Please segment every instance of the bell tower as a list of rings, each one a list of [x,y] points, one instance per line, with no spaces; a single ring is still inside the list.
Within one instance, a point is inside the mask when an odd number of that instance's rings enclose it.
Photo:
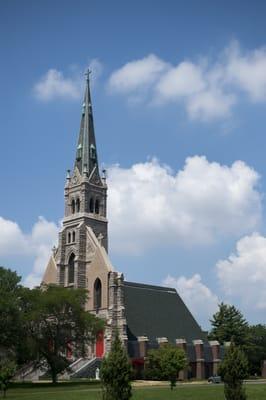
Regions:
[[[99,172],[99,168],[94,127],[90,88],[89,70],[86,74],[86,83],[84,100],[82,107],[81,120],[75,159],[74,166],[72,171],[68,170],[64,192],[65,202],[65,211],[63,221],[63,227],[59,235],[59,243],[57,255],[57,263],[59,275],[59,283],[68,286],[85,287],[86,283],[85,281],[88,246],[86,242],[86,228],[91,228],[95,236],[101,245],[108,251],[108,236],[106,212],[107,188],[105,174],[102,177]]]
[[[90,84],[89,80],[90,70],[86,74],[86,86],[82,111],[80,129],[76,151],[76,155],[73,172],[68,171],[65,189],[65,216],[63,222],[64,226],[82,221],[92,228],[96,236],[102,243],[107,252],[108,249],[108,236],[107,229],[106,208],[107,188],[105,180],[105,175],[101,177],[99,171],[98,158],[96,146],[90,88]]]

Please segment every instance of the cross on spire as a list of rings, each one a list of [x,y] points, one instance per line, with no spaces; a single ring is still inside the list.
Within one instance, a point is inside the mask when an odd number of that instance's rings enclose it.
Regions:
[[[86,80],[89,81],[89,77],[92,72],[93,71],[88,68],[86,72],[85,73]]]

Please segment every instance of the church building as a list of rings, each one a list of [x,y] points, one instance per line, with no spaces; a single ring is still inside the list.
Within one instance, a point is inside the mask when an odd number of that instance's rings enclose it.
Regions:
[[[106,321],[105,330],[98,335],[96,343],[89,348],[86,359],[74,360],[72,354],[68,355],[73,360],[71,377],[82,377],[91,376],[93,370],[100,362],[105,353],[109,351],[113,335],[117,329],[137,372],[141,373],[148,349],[157,347],[168,341],[186,350],[190,365],[189,371],[183,371],[180,378],[190,377],[203,378],[216,373],[222,349],[216,341],[208,342],[206,336],[178,294],[175,289],[126,281],[123,275],[114,268],[108,255],[107,187],[105,172],[100,173],[94,127],[89,77],[89,72],[86,76],[86,84],[84,100],[82,107],[81,120],[73,170],[68,172],[64,189],[65,209],[62,229],[59,234],[58,248],[54,248],[43,277],[42,284],[57,284],[65,287],[86,288],[89,292],[89,298],[85,308]]]

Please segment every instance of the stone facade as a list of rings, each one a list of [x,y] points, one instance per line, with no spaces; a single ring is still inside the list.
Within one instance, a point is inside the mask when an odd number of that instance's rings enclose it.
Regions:
[[[112,338],[115,330],[119,331],[121,339],[127,345],[126,324],[124,313],[123,292],[122,288],[123,282],[123,275],[115,271],[108,256],[108,235],[107,208],[107,188],[105,176],[100,177],[93,122],[89,82],[87,78],[81,122],[75,161],[73,171],[68,171],[64,190],[65,206],[65,211],[62,228],[59,234],[58,248],[54,249],[43,277],[42,284],[55,283],[67,287],[86,288],[90,294],[85,309],[106,320],[106,327],[104,335],[104,351],[109,351]],[[91,356],[95,356],[96,350],[92,348],[87,350]]]

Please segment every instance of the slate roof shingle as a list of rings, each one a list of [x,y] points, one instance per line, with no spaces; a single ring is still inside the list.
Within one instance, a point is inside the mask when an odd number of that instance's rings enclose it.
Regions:
[[[137,340],[137,336],[147,336],[150,341],[154,341],[159,337],[167,337],[170,342],[175,343],[175,339],[180,338],[184,338],[189,343],[196,339],[200,339],[206,342],[207,340],[206,335],[202,330],[174,288],[163,287],[124,281],[124,288],[125,314],[127,322],[127,332],[129,341]]]

